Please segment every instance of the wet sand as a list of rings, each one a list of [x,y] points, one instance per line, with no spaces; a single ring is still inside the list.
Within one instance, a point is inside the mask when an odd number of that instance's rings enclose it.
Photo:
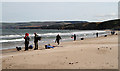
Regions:
[[[60,42],[62,43],[58,46],[56,45],[58,44],[53,43],[50,45],[55,45],[58,47],[56,47],[53,49],[44,49],[44,46],[41,46],[39,47],[43,49],[35,50],[24,51],[24,49],[21,51],[16,51],[16,49],[11,49],[3,51],[2,64],[2,68],[5,69],[118,69],[118,35],[111,35],[106,37],[92,38],[81,40],[74,41]]]

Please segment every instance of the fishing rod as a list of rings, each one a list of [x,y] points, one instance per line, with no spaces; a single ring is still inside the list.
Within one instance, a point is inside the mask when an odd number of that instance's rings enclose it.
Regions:
[[[11,31],[18,35],[21,35],[19,36],[24,37],[22,34],[18,33],[15,31],[14,30],[16,29],[9,29],[9,31]],[[24,43],[19,44],[22,45]]]
[[[23,35],[14,31],[13,29],[9,29],[9,31],[11,31],[18,35],[22,36],[23,38]]]
[[[24,36],[24,35],[15,31],[14,29],[10,29],[9,31],[11,31],[18,35],[22,36],[23,38]],[[30,44],[28,44],[34,46],[34,40],[30,41]],[[41,35],[37,35],[41,37],[44,36],[43,38],[47,39],[47,36]],[[19,42],[22,44],[17,45],[17,46],[21,45],[20,46],[24,43]],[[50,42],[46,41],[47,44]],[[46,42],[41,42],[44,43]],[[31,38],[32,38],[32,37],[31,36]],[[22,45],[22,47],[23,47],[23,46]]]
[[[22,36],[22,38],[26,37],[22,34],[18,33],[15,31],[13,30],[15,29],[11,29],[8,31],[11,31],[18,35]],[[29,45],[31,45],[35,44],[33,43],[31,44]],[[24,43],[19,44],[22,45]]]

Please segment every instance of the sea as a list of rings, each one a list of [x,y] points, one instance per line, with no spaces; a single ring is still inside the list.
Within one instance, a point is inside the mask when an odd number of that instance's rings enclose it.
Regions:
[[[56,35],[60,34],[59,35],[63,38],[59,41],[61,42],[68,41],[73,41],[73,38],[70,37],[73,36],[75,33],[77,36],[77,40],[80,40],[80,38],[95,38],[96,36],[97,31],[100,37],[101,36],[112,34],[111,33],[110,31],[98,30],[63,30],[47,29],[42,30],[44,29],[2,29],[2,34],[0,34],[0,45],[2,45],[2,49],[1,47],[0,50],[9,49],[15,48],[18,47],[23,47],[25,46],[24,41],[25,41],[24,36],[25,38],[25,33],[29,33],[30,39],[30,44],[28,45],[33,45],[34,47],[34,33],[37,33],[39,37],[40,36],[43,38],[39,41],[39,45],[44,45],[52,43],[55,43]]]

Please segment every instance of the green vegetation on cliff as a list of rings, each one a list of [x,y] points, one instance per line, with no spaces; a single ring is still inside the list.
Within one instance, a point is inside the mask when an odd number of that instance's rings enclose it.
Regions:
[[[120,30],[120,19],[115,19],[117,20],[112,20],[101,22],[93,22],[79,21],[63,21],[49,22],[32,22],[18,23],[3,23],[3,27],[1,28],[5,29],[9,29],[7,28],[12,29],[10,28],[15,29],[59,29],[64,30],[65,29],[76,30],[74,29],[83,30],[102,30],[109,29]]]
[[[40,28],[44,29],[72,29],[85,30],[99,30],[112,29],[118,30],[119,29],[120,31],[120,19],[115,19],[117,20],[111,20],[103,22],[94,22],[80,23],[71,24],[63,25],[58,25],[44,26]]]

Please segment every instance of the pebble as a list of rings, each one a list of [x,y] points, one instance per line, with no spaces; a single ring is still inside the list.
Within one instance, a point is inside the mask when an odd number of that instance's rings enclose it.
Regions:
[[[68,64],[75,64],[71,62],[71,63]]]
[[[69,64],[71,64],[70,62]]]
[[[99,48],[98,49],[99,51]]]
[[[112,49],[111,47],[110,50]]]

